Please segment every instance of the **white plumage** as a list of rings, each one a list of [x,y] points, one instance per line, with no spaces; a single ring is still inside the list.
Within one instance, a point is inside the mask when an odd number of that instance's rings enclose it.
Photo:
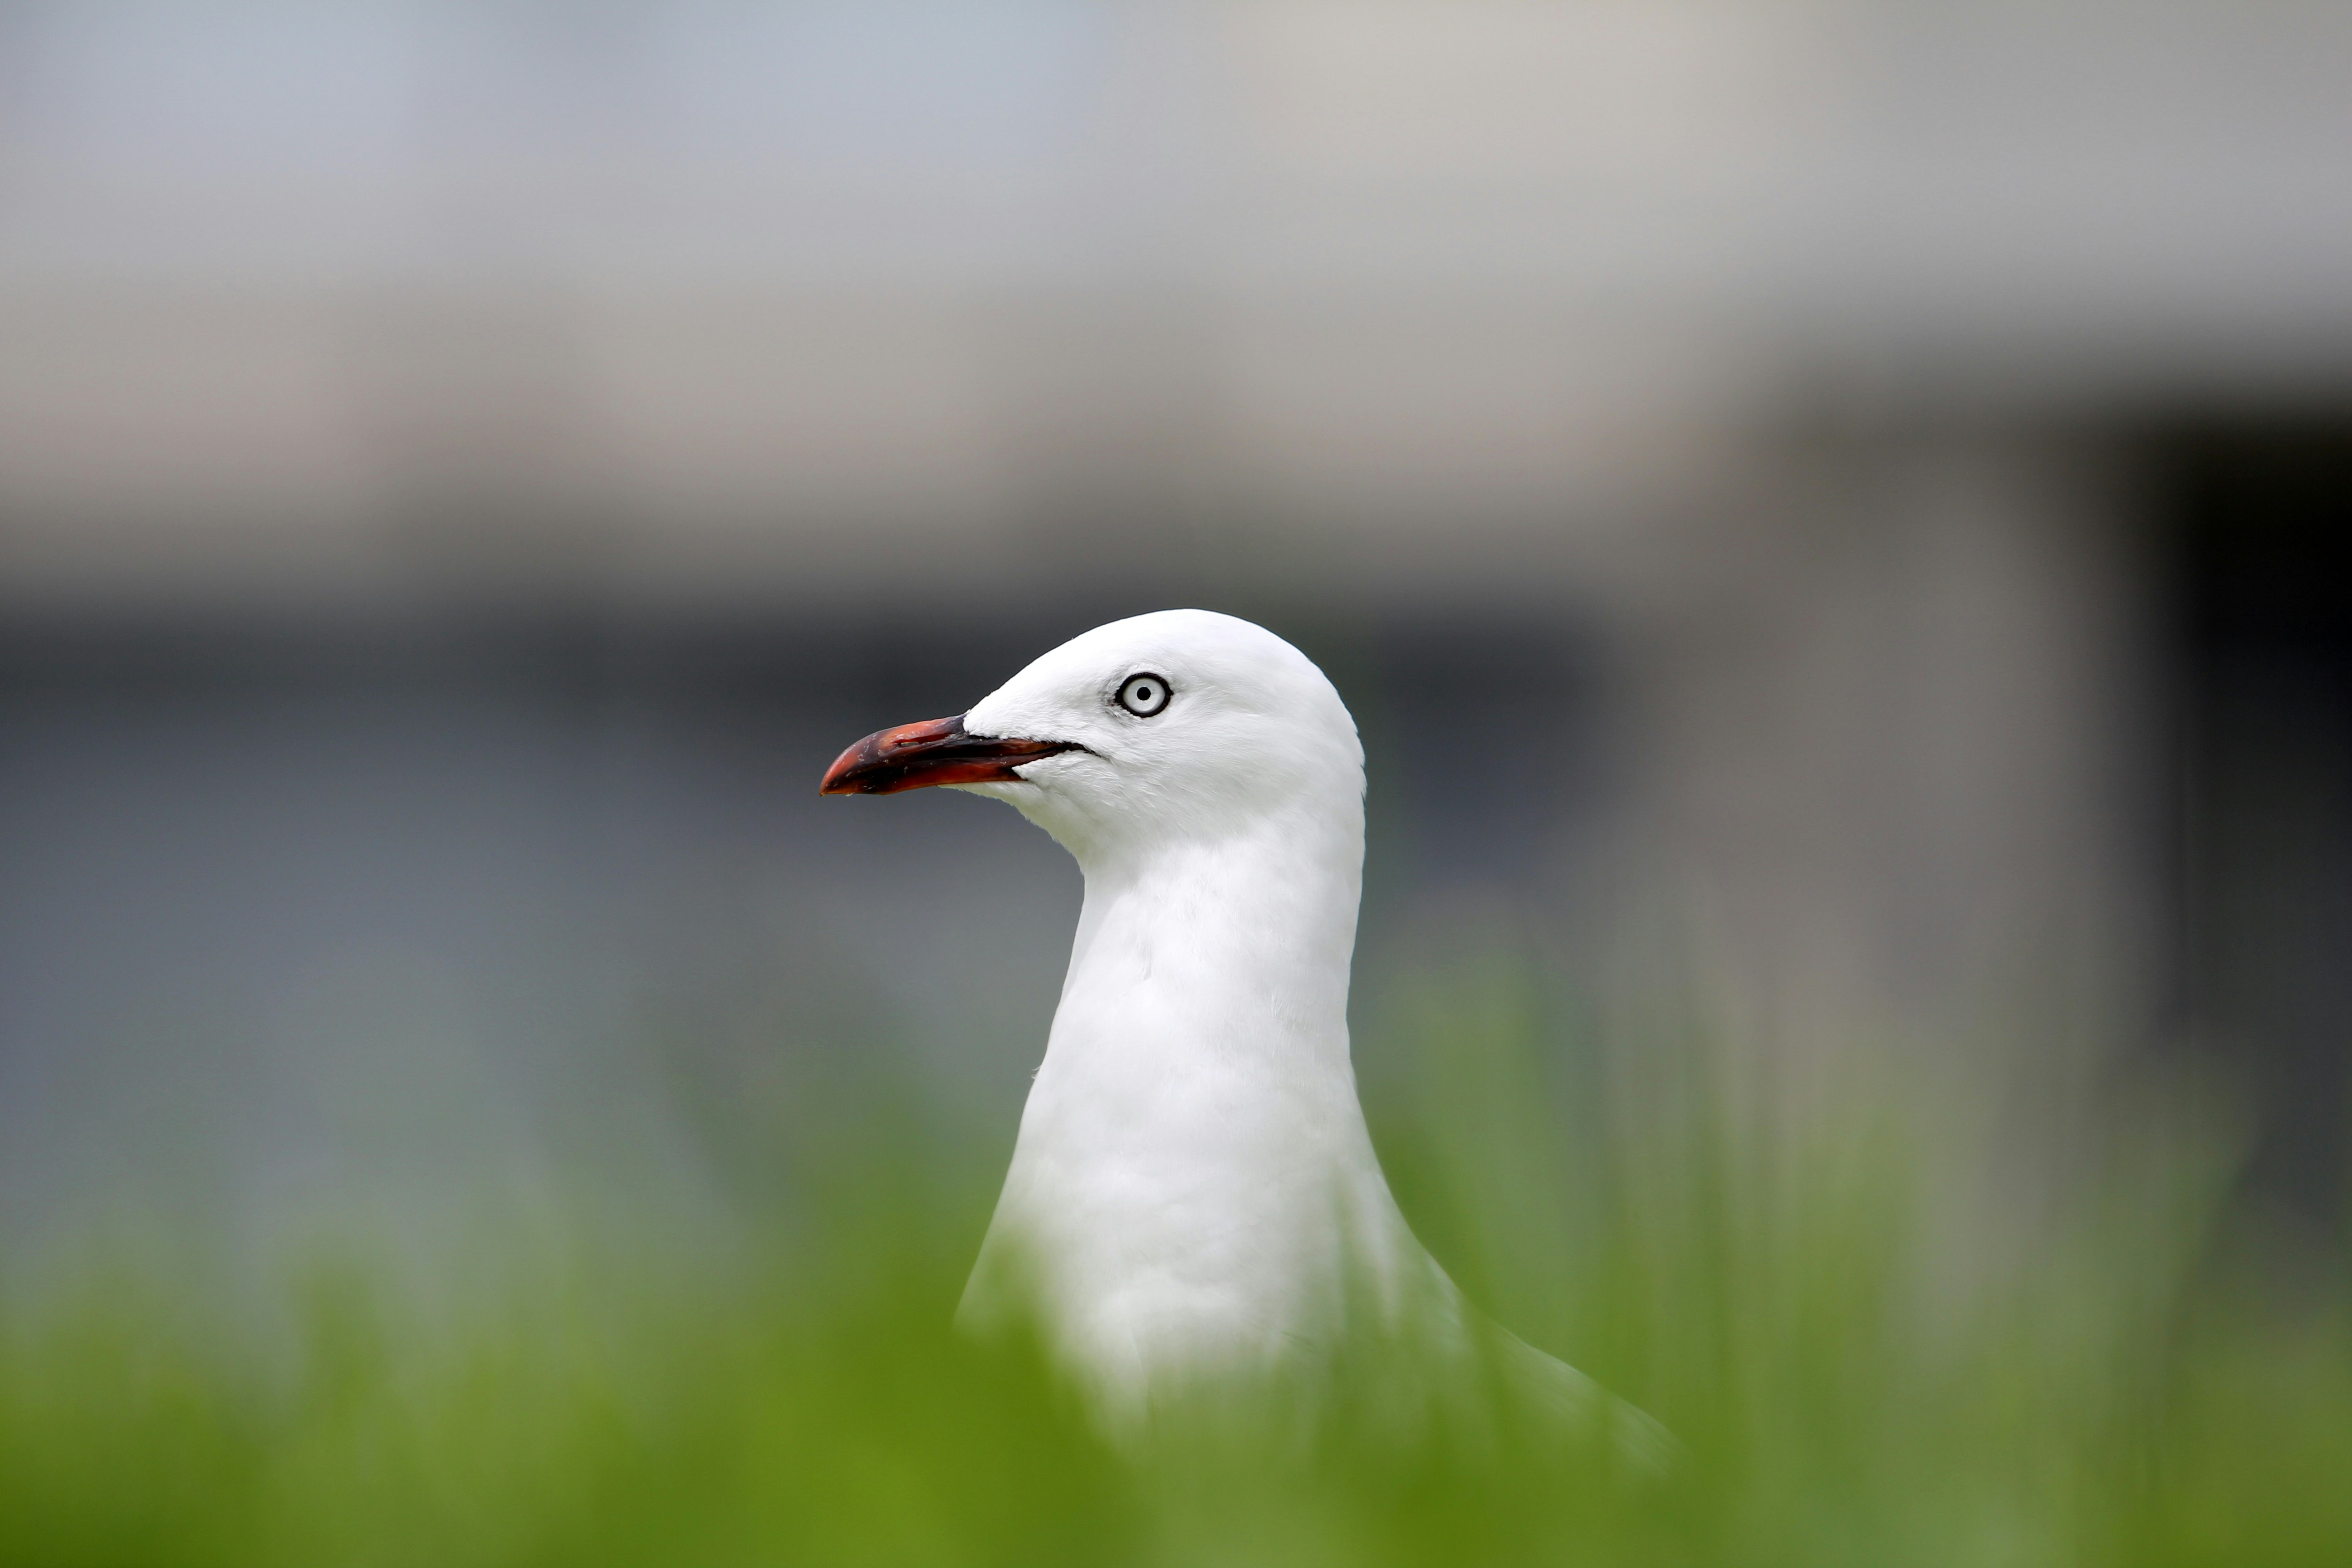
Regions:
[[[967,1321],[1014,1306],[1039,1310],[1057,1349],[1118,1413],[1133,1414],[1169,1384],[1269,1367],[1336,1341],[1345,1313],[1363,1311],[1467,1342],[1469,1316],[1452,1283],[1412,1235],[1382,1176],[1358,1100],[1345,1020],[1363,858],[1364,759],[1352,719],[1328,679],[1304,655],[1264,628],[1221,614],[1179,609],[1111,623],[1047,652],[960,718],[880,732],[845,752],[824,780],[828,793],[882,793],[940,783],[1005,800],[1070,850],[1084,871],[1085,899],[1066,983],[1003,1192],[961,1309]],[[1507,1356],[1555,1403],[1592,1409],[1591,1385],[1570,1369],[1506,1337]]]

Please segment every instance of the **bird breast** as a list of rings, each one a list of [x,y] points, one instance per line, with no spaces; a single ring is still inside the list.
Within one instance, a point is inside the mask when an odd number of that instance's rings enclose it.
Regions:
[[[1170,1369],[1278,1355],[1336,1311],[1350,1269],[1394,1254],[1402,1226],[1381,1179],[1357,1100],[1345,1025],[1348,949],[1353,939],[1352,874],[1343,910],[1313,908],[1265,882],[1265,858],[1242,856],[1247,876],[1207,888],[1196,866],[1122,886],[1092,877],[1073,962],[984,1255],[1017,1253],[1065,1349],[1114,1383],[1131,1383]]]

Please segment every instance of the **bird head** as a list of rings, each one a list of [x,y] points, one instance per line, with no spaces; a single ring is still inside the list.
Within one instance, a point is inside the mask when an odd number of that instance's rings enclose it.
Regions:
[[[1363,784],[1361,747],[1347,708],[1318,668],[1288,643],[1250,622],[1206,611],[1173,609],[1105,625],[1045,653],[962,715],[879,731],[846,750],[824,776],[822,794],[887,794],[931,785],[951,786],[1008,801],[1083,859],[1100,852],[1164,842],[1230,837],[1272,819],[1319,815],[1359,824]]]

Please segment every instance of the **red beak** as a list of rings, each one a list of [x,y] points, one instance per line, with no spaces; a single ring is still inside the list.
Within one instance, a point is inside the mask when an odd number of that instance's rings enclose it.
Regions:
[[[819,787],[823,795],[887,794],[933,785],[1018,780],[1017,765],[1078,748],[1075,742],[973,736],[965,731],[961,715],[883,730],[849,747],[828,769]]]

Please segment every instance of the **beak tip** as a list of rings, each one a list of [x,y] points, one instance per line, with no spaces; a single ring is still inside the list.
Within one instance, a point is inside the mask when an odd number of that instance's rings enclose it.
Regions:
[[[866,772],[877,759],[877,742],[883,737],[878,734],[854,744],[843,752],[826,770],[820,782],[819,795],[843,795],[870,793],[871,776]]]

